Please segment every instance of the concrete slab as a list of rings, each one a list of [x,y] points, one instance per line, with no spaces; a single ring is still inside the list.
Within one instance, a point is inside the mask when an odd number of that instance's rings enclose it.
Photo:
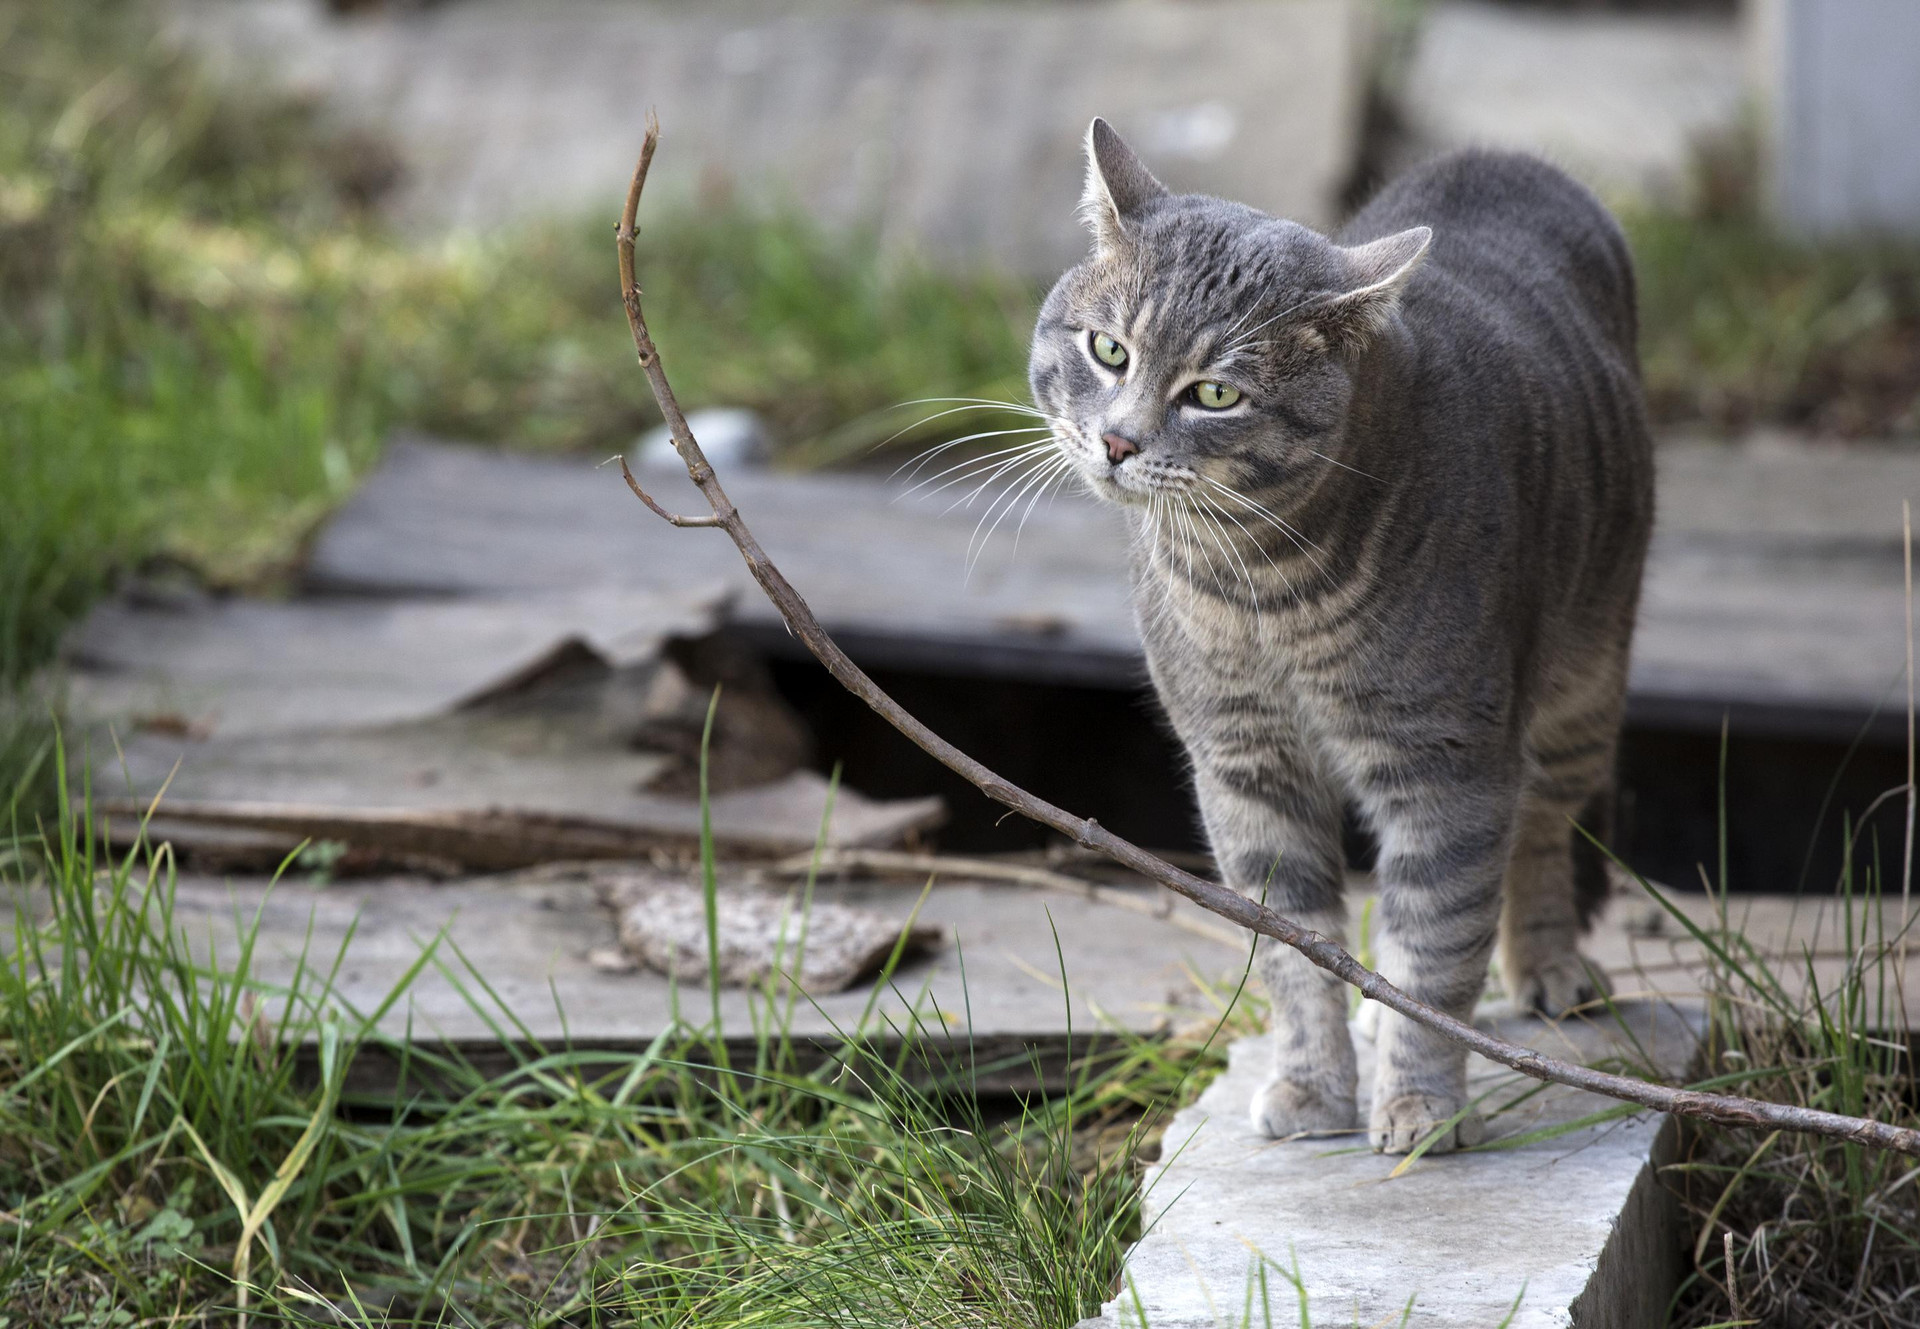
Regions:
[[[1611,1105],[1609,1100],[1537,1083],[1476,1058],[1469,1079],[1490,1112],[1490,1144],[1467,1154],[1417,1161],[1397,1176],[1403,1160],[1375,1155],[1361,1141],[1317,1140],[1276,1143],[1253,1132],[1246,1109],[1267,1068],[1263,1037],[1234,1043],[1229,1070],[1171,1123],[1146,1184],[1142,1237],[1127,1258],[1123,1289],[1101,1318],[1082,1325],[1161,1329],[1276,1329],[1303,1323],[1309,1307],[1315,1323],[1528,1329],[1575,1325],[1623,1329],[1657,1329],[1680,1271],[1678,1242],[1664,1232],[1651,1170],[1670,1147],[1671,1134],[1658,1117],[1642,1116],[1590,1125],[1524,1144],[1532,1134],[1567,1125]],[[1497,1018],[1484,1020],[1503,1034],[1558,1056],[1587,1061],[1640,1046],[1671,1066],[1684,1065],[1695,1039],[1679,1012],[1651,1002],[1622,1010],[1632,1038],[1596,1023]],[[1372,1045],[1357,1032],[1365,1092]],[[1619,1217],[1631,1205],[1649,1207],[1629,1222]]]
[[[875,225],[885,243],[1049,277],[1086,250],[1074,212],[1082,179],[1081,136],[1094,113],[1112,118],[1177,188],[1219,193],[1316,225],[1330,225],[1357,155],[1368,66],[1367,7],[1352,0],[1138,0],[1119,6],[1049,2],[1002,5],[727,0],[696,5],[600,0],[481,0],[337,22],[308,0],[183,5],[184,36],[254,77],[264,72],[392,132],[410,168],[401,209],[424,225],[482,227],[555,211],[615,208],[631,171],[647,107],[658,108],[668,143],[654,185],[664,196],[731,181],[758,195],[794,201],[832,222]]]
[[[1394,94],[1395,108],[1408,136],[1400,164],[1456,147],[1493,146],[1531,151],[1554,161],[1612,201],[1685,198],[1691,183],[1691,150],[1698,138],[1737,126],[1744,93],[1741,36],[1733,21],[1687,15],[1565,12],[1464,0],[1425,5],[1407,69]]]
[[[1511,1142],[1611,1106],[1611,1101],[1553,1086],[1521,1098],[1535,1083],[1476,1057],[1470,1079],[1492,1108],[1492,1148],[1416,1163],[1396,1177],[1399,1161],[1372,1155],[1360,1141],[1272,1142],[1256,1135],[1246,1121],[1247,1105],[1264,1076],[1268,1052],[1262,1037],[1234,1044],[1229,1071],[1171,1123],[1147,1180],[1143,1237],[1127,1258],[1125,1285],[1094,1326],[1163,1329],[1263,1329],[1300,1324],[1302,1294],[1316,1323],[1559,1329],[1658,1329],[1683,1270],[1677,1217],[1654,1171],[1673,1155],[1675,1128],[1648,1114],[1595,1124],[1517,1146]],[[1559,1057],[1590,1063],[1609,1056],[1682,1074],[1693,1051],[1703,969],[1701,949],[1680,924],[1636,892],[1624,890],[1584,948],[1613,977],[1624,1020],[1604,1016],[1553,1023],[1513,1017],[1499,999],[1482,1006],[1482,1024]],[[1765,896],[1733,899],[1727,917],[1774,966],[1788,1000],[1803,1000],[1812,981],[1831,993],[1865,936],[1876,946],[1897,935],[1905,915],[1898,900],[1870,910],[1830,899]],[[1895,992],[1877,1020],[1886,1028],[1911,1027],[1920,1016],[1920,999]],[[1716,903],[1695,892],[1673,898],[1695,924],[1715,926]],[[1373,1049],[1356,1028],[1365,1096]],[[1920,974],[1910,967],[1901,991],[1915,994]]]

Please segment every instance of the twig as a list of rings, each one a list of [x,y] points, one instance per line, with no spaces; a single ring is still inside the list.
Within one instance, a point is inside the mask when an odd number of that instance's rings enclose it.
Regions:
[[[953,746],[897,704],[841,650],[759,544],[731,502],[688,427],[646,325],[634,275],[634,220],[660,132],[650,113],[642,151],[628,191],[617,240],[622,296],[638,358],[690,477],[710,504],[714,521],[736,545],[752,575],[789,627],[837,681],[923,750],[997,802],[1162,885],[1235,924],[1289,946],[1371,999],[1478,1055],[1532,1077],[1599,1094],[1659,1111],[1736,1127],[1786,1130],[1819,1135],[1920,1157],[1920,1131],[1813,1109],[1656,1084],[1565,1062],[1501,1039],[1411,997],[1322,935],[1302,927],[1238,892],[1181,870],[1103,828],[1093,818],[1079,818],[1017,786]],[[639,488],[622,463],[630,485]]]
[[[1910,501],[1903,499],[1903,561],[1906,639],[1907,741],[1906,813],[1901,882],[1902,922],[1912,922],[1911,893],[1915,846],[1917,798],[1920,794],[1915,781],[1916,700],[1912,514]],[[1907,930],[1902,928],[1894,977],[1904,1013],[1905,969],[1908,950]]]
[[[953,877],[1003,881],[1071,895],[1102,905],[1109,905],[1164,921],[1177,928],[1231,946],[1245,946],[1243,934],[1175,912],[1167,897],[1148,898],[1129,891],[1028,865],[975,858],[864,849],[827,849],[817,857],[811,853],[797,855],[776,865],[772,871],[783,876],[803,875],[817,865],[820,872],[855,871],[921,876],[944,874]]]
[[[1729,1301],[1732,1322],[1737,1324],[1744,1320],[1737,1284],[1737,1274],[1733,1234],[1730,1229],[1724,1234],[1723,1249]]]

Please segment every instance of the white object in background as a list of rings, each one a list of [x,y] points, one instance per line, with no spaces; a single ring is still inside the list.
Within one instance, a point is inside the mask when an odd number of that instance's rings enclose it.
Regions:
[[[1747,0],[1749,70],[1766,137],[1766,187],[1774,214],[1786,225],[1805,234],[1881,233],[1920,236],[1920,4],[1913,0]]]
[[[688,413],[688,424],[702,451],[711,463],[721,470],[740,467],[757,468],[766,465],[771,455],[770,435],[763,420],[753,411],[742,408],[708,408]],[[666,427],[662,425],[642,435],[636,451],[642,467],[681,468],[681,462]]]

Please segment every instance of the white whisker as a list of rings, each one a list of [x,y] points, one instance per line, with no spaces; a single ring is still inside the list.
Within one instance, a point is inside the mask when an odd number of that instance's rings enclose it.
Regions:
[[[1054,441],[1050,438],[1029,440],[954,463],[921,480],[898,496],[902,498],[919,495],[929,497],[970,478],[975,471],[996,465],[1001,459],[1046,451],[1054,448]],[[944,483],[936,483],[950,476]]]
[[[1208,549],[1194,518],[1194,510],[1191,505],[1181,504],[1176,506],[1176,510],[1186,525],[1191,537],[1191,547],[1197,546],[1201,556],[1207,564],[1209,577],[1218,580],[1219,570],[1215,565],[1211,553]],[[1190,557],[1189,562],[1190,571],[1193,566]]]
[[[1324,574],[1327,570],[1314,555],[1319,549],[1300,532],[1261,504],[1235,489],[1209,477],[1201,477],[1213,489],[1242,504],[1288,538],[1315,567]]]
[[[1031,405],[995,399],[963,397],[930,397],[902,402],[897,405],[903,407],[926,404],[938,405],[949,403],[961,403],[954,410],[962,410],[970,408],[992,408],[1044,418],[1048,418],[1048,413]]]
[[[1222,554],[1224,560],[1237,565],[1252,599],[1255,619],[1258,627],[1261,618],[1258,591],[1244,562],[1233,548],[1230,540],[1216,518],[1203,508],[1195,505],[1192,510],[1196,518],[1200,521]],[[1198,498],[1199,494],[1195,492],[1192,496]]]
[[[938,456],[956,447],[979,440],[1007,436],[1051,432],[1048,426],[1029,426],[1009,429],[979,432],[951,440],[931,447],[898,466],[889,476],[889,480],[901,478],[902,472],[906,472],[906,478],[911,478]]]
[[[1045,454],[1051,450],[1051,443],[1030,448],[996,465],[966,494],[954,500],[943,510],[942,515],[952,512],[957,508],[968,507],[997,480],[1009,471],[1028,463],[1044,460]],[[974,478],[970,475],[958,478],[954,483]]]
[[[1380,478],[1319,452],[1308,449],[1310,454],[1337,467],[1344,469],[1368,479],[1380,482]]]
[[[1016,408],[1005,404],[993,405],[981,404],[955,406],[911,421],[869,448],[870,452],[884,448],[905,434],[948,416],[969,411],[996,409],[1043,419],[1048,417],[1043,413],[1027,408]],[[922,403],[909,402],[899,404],[903,407]]]
[[[1290,595],[1294,594],[1292,584],[1283,571],[1263,546],[1234,515],[1203,491],[1196,491],[1194,496],[1217,514],[1233,524],[1254,548],[1269,564],[1280,578]],[[1258,617],[1259,595],[1244,561],[1241,566],[1250,590],[1255,597],[1256,617]]]
[[[1221,334],[1222,338],[1230,337],[1237,328],[1247,320],[1257,310],[1257,305],[1250,304],[1235,321],[1226,328]]]
[[[1043,460],[1031,470],[1016,478],[991,502],[976,525],[974,535],[970,538],[967,561],[967,573],[969,578],[995,532],[1006,517],[1026,494],[1046,476],[1050,462]],[[990,517],[994,518],[984,535],[980,535],[980,527]],[[998,517],[992,517],[996,508],[1000,510]]]
[[[1248,329],[1234,342],[1228,345],[1220,354],[1229,353],[1263,328],[1321,298],[1317,293],[1306,297],[1287,308]]]
[[[1053,461],[1048,477],[1031,499],[1016,528],[1014,538],[1013,553],[1017,555],[1021,535],[1028,520],[1042,498],[1057,492],[1058,482],[1069,474],[1074,463],[1071,457],[1063,453]]]

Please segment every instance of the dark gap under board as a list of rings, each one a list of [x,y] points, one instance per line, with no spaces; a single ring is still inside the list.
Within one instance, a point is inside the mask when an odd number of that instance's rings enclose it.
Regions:
[[[873,678],[909,710],[957,746],[1015,782],[1144,846],[1171,850],[1204,850],[1182,754],[1149,691],[875,668]],[[1856,827],[1856,862],[1872,863],[1877,842],[1880,860],[1896,879],[1905,815],[1904,801],[1889,798],[1861,829],[1861,814],[1906,779],[1906,753],[1875,735],[1850,753],[1847,741],[1734,732],[1726,740],[1727,877],[1738,892],[1831,893],[1842,870],[1845,821]],[[1043,846],[1053,834],[999,807],[921,752],[811,662],[779,658],[772,663],[776,684],[817,735],[823,771],[839,763],[847,783],[880,797],[943,796],[950,816],[936,835],[942,849],[965,854]],[[1630,719],[1621,749],[1617,853],[1639,873],[1682,890],[1699,890],[1701,864],[1718,883],[1721,738],[1717,729],[1653,727]],[[1364,837],[1354,837],[1356,857],[1364,857]]]

